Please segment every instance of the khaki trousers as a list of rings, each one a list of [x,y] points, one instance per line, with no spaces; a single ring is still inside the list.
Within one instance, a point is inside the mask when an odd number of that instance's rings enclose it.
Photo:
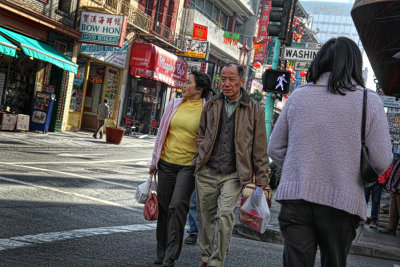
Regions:
[[[199,235],[199,241],[201,253],[201,262],[207,262],[209,266],[223,266],[229,245],[235,221],[234,212],[234,208],[239,197],[240,192],[242,188],[237,172],[229,174],[218,174],[210,172],[210,168],[204,167],[196,174],[197,207],[198,211]]]

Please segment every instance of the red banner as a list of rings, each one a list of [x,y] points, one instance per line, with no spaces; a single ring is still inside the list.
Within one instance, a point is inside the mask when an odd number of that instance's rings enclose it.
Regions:
[[[192,36],[193,40],[206,41],[207,41],[208,27],[197,24],[194,23],[193,28],[193,32]]]
[[[259,22],[257,39],[260,40],[267,40],[267,34],[269,22],[269,18],[271,6],[272,4],[272,0],[262,0],[260,19]],[[264,62],[265,53],[266,47],[266,41],[262,41],[260,43],[262,42],[262,44],[254,54],[254,62],[260,62],[262,65]]]
[[[172,87],[178,87],[182,88],[184,85],[186,80],[187,66],[186,62],[182,59],[171,53],[153,44],[145,43],[134,43],[132,46],[132,51],[130,61],[131,75],[144,77],[154,79],[165,83]]]

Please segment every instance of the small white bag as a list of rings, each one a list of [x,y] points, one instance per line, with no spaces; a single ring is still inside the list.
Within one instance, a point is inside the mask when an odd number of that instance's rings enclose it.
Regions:
[[[135,194],[135,198],[137,202],[141,204],[145,204],[151,192],[151,184],[152,174],[146,181],[138,186]]]
[[[267,227],[268,223],[270,219],[270,211],[263,191],[258,185],[253,192],[247,199],[241,208],[240,207],[239,218],[242,223],[250,228],[255,230],[261,233],[264,233]]]

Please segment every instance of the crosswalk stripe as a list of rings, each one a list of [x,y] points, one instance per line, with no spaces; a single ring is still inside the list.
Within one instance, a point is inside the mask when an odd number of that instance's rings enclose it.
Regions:
[[[33,235],[17,236],[5,239],[0,239],[0,251],[19,248],[29,246],[60,241],[95,236],[102,235],[106,235],[118,233],[125,233],[141,231],[148,231],[156,229],[156,223],[149,224],[138,224],[119,226],[104,227],[94,228],[80,229],[67,231],[55,232],[44,233]]]

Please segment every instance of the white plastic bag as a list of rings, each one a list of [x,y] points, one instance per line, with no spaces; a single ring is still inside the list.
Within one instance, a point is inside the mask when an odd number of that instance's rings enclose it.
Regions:
[[[270,211],[263,191],[258,185],[253,192],[247,199],[243,205],[240,209],[239,216],[241,223],[252,229],[253,229],[261,233],[264,233],[267,227],[268,223],[270,219]]]
[[[145,204],[151,192],[151,180],[152,176],[150,176],[146,181],[138,186],[135,194],[135,198],[137,202],[141,204]]]

